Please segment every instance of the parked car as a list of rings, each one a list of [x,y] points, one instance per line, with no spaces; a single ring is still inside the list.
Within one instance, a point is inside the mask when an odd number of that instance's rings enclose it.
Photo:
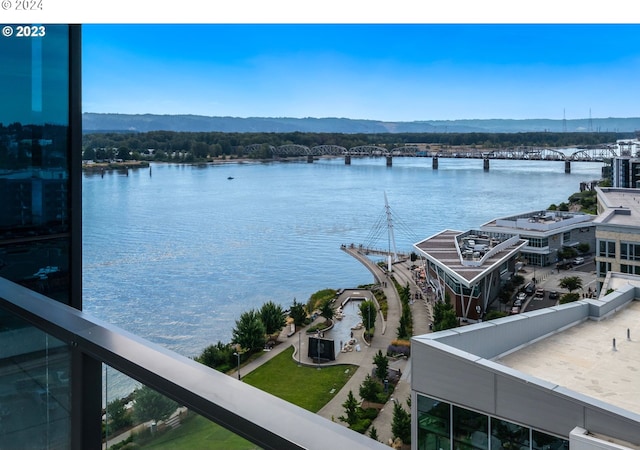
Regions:
[[[544,289],[540,288],[538,289],[536,289],[533,299],[536,300],[540,300],[544,299],[545,293]]]
[[[513,306],[517,307],[521,307],[522,305],[522,301],[518,299],[516,299],[513,304]]]
[[[534,293],[535,289],[535,284],[532,282],[530,282],[524,287],[524,291],[526,295],[530,295]]]
[[[572,268],[574,264],[573,265],[573,261],[569,261],[563,260],[565,261],[559,262],[556,266],[556,268],[559,270],[568,270]]]
[[[585,260],[583,257],[577,257],[573,259],[573,264],[576,265],[584,264]]]
[[[513,314],[518,314],[520,312],[520,308],[516,306],[513,306],[510,311],[510,314],[515,315]]]
[[[521,292],[517,294],[516,301],[520,301],[521,303],[525,301],[526,299],[527,294],[525,292]]]
[[[559,297],[559,293],[556,291],[551,291],[549,294],[549,299],[552,300],[557,300]]]

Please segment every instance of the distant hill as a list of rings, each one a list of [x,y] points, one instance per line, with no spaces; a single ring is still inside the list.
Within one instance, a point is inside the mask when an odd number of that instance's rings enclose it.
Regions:
[[[561,120],[543,119],[525,119],[521,120],[499,119],[413,121],[409,122],[392,122],[338,118],[261,118],[215,117],[191,115],[116,114],[105,113],[83,113],[83,129],[84,133],[107,132],[142,132],[162,130],[166,131],[205,132],[213,131],[224,132],[310,132],[351,134],[356,133],[370,134],[379,133],[465,133],[480,132],[503,133],[532,132],[583,132],[590,131],[626,133],[640,130],[640,118],[604,118]]]

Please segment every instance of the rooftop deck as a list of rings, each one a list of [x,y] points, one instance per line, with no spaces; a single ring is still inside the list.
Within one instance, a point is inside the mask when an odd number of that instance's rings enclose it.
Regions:
[[[499,359],[496,362],[536,377],[562,386],[635,413],[640,413],[640,301],[633,301],[625,308],[605,319],[600,321],[587,320],[562,332],[555,334]],[[631,340],[627,340],[627,328],[630,332]],[[613,348],[613,338],[616,338],[616,349]]]
[[[415,247],[447,267],[457,274],[470,284],[511,255],[526,245],[527,241],[523,239],[518,239],[516,235],[504,236],[499,239],[494,236],[487,236],[477,235],[472,232],[464,232],[452,230],[445,230],[416,244]],[[486,244],[485,248],[479,247]],[[483,245],[484,240],[488,242]]]

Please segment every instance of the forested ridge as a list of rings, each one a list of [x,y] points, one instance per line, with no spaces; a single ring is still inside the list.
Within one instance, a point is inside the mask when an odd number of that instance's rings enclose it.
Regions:
[[[239,157],[260,159],[271,158],[270,146],[276,147],[288,144],[295,144],[310,147],[322,145],[334,145],[349,148],[365,145],[374,145],[391,149],[410,144],[436,145],[440,147],[473,146],[483,149],[498,149],[518,147],[540,147],[551,148],[574,147],[582,148],[614,143],[618,139],[635,137],[634,133],[588,132],[555,133],[551,132],[499,133],[392,133],[358,134],[297,132],[283,133],[249,133],[151,131],[142,133],[88,133],[83,135],[83,145],[84,159],[108,159],[113,158],[128,159],[181,160],[194,161],[225,157]],[[256,148],[255,144],[262,144]]]

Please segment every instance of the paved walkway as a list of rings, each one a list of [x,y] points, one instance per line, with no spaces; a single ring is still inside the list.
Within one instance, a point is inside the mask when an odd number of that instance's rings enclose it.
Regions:
[[[342,389],[319,411],[318,415],[347,426],[337,418],[345,414],[343,405],[350,390],[359,400],[359,388],[367,374],[371,374],[374,367],[373,358],[379,349],[386,355],[387,348],[395,338],[401,314],[401,302],[391,280],[385,271],[366,256],[359,253],[356,248],[343,247],[343,250],[360,261],[368,268],[387,297],[388,307],[386,320],[377,317],[375,334],[370,345],[367,345],[363,337],[364,330],[354,331],[354,336],[360,345],[360,351],[355,351],[336,354],[336,362],[317,364],[307,356],[306,345],[307,337],[303,330],[288,338],[288,329],[283,330],[279,339],[281,343],[261,357],[240,368],[241,377],[252,371],[276,355],[292,346],[294,347],[294,359],[304,365],[323,367],[330,364],[353,364],[359,367]],[[414,335],[429,333],[429,325],[432,321],[432,304],[415,283],[410,261],[394,263],[392,274],[401,286],[409,283],[413,300],[411,304],[414,330]],[[410,361],[406,359],[390,360],[390,367],[398,369],[403,373],[394,391],[392,398],[400,402],[404,408],[408,410],[406,402],[411,392],[411,382]],[[373,422],[381,442],[387,443],[392,437],[391,426],[393,414],[393,405],[388,403]],[[338,298],[339,303],[347,297],[362,293],[363,289],[345,289]],[[233,372],[229,375],[237,378],[237,373]],[[418,292],[421,298],[415,299]]]

